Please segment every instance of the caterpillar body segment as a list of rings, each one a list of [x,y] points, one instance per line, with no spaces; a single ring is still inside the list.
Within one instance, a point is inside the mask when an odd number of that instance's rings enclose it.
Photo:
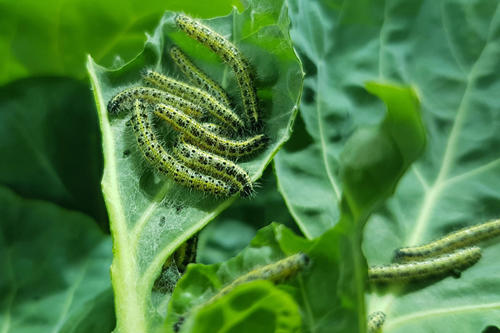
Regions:
[[[439,239],[424,245],[413,247],[401,248],[395,251],[395,261],[403,262],[423,260],[423,259],[455,251],[456,249],[474,245],[480,242],[500,235],[500,220],[495,220],[462,229],[451,233]]]
[[[210,301],[213,301],[233,290],[235,287],[248,282],[256,280],[267,280],[274,283],[278,283],[292,277],[302,270],[306,268],[310,260],[310,259],[305,253],[298,253],[273,263],[257,268],[241,276],[220,290]]]
[[[197,147],[186,142],[181,138],[176,146],[174,150],[178,159],[188,166],[194,169],[217,178],[222,179],[229,183],[233,184],[244,197],[251,195],[253,191],[252,181],[246,171],[233,162],[217,155],[205,151]]]
[[[228,40],[210,28],[191,18],[185,15],[177,15],[176,20],[176,25],[190,37],[195,39],[209,48],[230,66],[234,73],[240,89],[242,101],[250,128],[257,129],[261,126],[260,122],[257,96],[251,69],[248,62],[238,49]]]
[[[235,193],[237,189],[221,180],[202,174],[184,165],[168,153],[165,150],[158,141],[153,131],[147,114],[141,102],[136,99],[133,115],[131,119],[133,129],[139,148],[148,162],[149,162],[162,174],[172,178],[176,182],[184,186],[218,196],[229,196]]]
[[[133,88],[128,88],[115,95],[108,103],[107,108],[109,113],[117,113],[123,111],[129,111],[134,109],[135,101],[139,99],[142,103],[153,105],[157,103],[165,103],[176,107],[185,113],[199,119],[204,115],[204,110],[199,106],[187,100],[169,93],[155,88],[147,87],[131,87]]]
[[[207,92],[171,78],[151,70],[147,70],[143,75],[143,79],[148,83],[165,91],[182,97],[183,98],[201,106],[209,113],[223,123],[231,127],[231,128],[235,133],[242,134],[245,128],[245,124],[236,113],[221,103],[214,97]]]
[[[368,316],[368,324],[367,322],[368,333],[375,333],[380,332],[381,329],[385,321],[386,317],[385,313],[381,311],[377,311],[372,313]]]
[[[184,134],[185,140],[205,150],[227,157],[240,157],[252,154],[264,147],[268,143],[268,139],[264,134],[259,134],[244,140],[236,140],[223,137],[210,131],[201,125],[194,119],[186,115],[173,107],[163,104],[158,104],[154,110],[155,114],[169,123],[176,130]]]
[[[468,268],[477,262],[481,257],[481,251],[479,247],[469,247],[471,248],[460,249],[452,253],[443,255],[423,261],[412,262],[370,267],[368,270],[368,280],[373,283],[383,283],[400,282],[425,279],[430,277],[444,275],[447,273],[454,272]]]
[[[221,103],[230,109],[231,104],[228,96],[222,87],[218,83],[213,80],[206,74],[187,57],[178,47],[175,46],[170,49],[170,54],[172,58],[176,64],[185,76],[194,84],[199,88],[206,91],[214,97]]]

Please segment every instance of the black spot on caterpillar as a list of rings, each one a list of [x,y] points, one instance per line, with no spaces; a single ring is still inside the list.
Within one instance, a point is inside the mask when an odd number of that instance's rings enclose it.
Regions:
[[[469,247],[471,248],[460,249],[452,253],[443,255],[423,261],[412,262],[400,264],[396,264],[381,266],[376,266],[368,268],[368,280],[373,283],[398,282],[413,280],[419,280],[442,275],[459,270],[465,269],[476,263],[481,258],[481,251],[479,247]]]
[[[171,48],[170,53],[171,57],[182,72],[191,82],[201,89],[206,91],[227,107],[230,107],[230,101],[225,91],[219,84],[214,81],[191,61],[178,47],[175,46]]]
[[[128,88],[115,95],[108,103],[107,110],[111,113],[117,113],[123,111],[128,111],[133,110],[134,106],[135,100],[139,100],[144,103],[148,104],[165,103],[176,107],[185,113],[197,118],[204,116],[204,110],[199,106],[179,97],[158,89],[147,87],[131,87],[133,88]]]
[[[252,154],[265,146],[269,139],[263,134],[259,134],[244,140],[234,140],[223,137],[210,131],[204,127],[194,119],[184,114],[173,107],[163,104],[158,104],[154,110],[155,114],[166,121],[176,130],[184,134],[186,140],[201,148],[223,156],[232,157],[240,157]]]
[[[213,116],[229,126],[235,133],[241,133],[246,126],[236,113],[221,103],[207,92],[179,81],[173,79],[164,75],[148,69],[143,75],[143,78],[145,82],[168,92],[174,94],[201,106]],[[164,103],[174,106],[176,106],[170,103]]]
[[[188,264],[196,261],[197,248],[198,240],[198,232],[180,246],[174,253],[174,258],[178,269],[181,274],[185,272]]]
[[[208,301],[211,302],[219,298],[233,290],[237,286],[255,280],[267,280],[276,283],[283,281],[293,276],[306,267],[310,260],[306,254],[302,253],[298,253],[273,263],[257,268],[241,276],[228,285],[223,288]]]
[[[204,175],[186,166],[167,153],[158,141],[151,126],[150,121],[141,102],[136,100],[133,115],[131,119],[135,136],[139,147],[145,158],[162,174],[170,177],[176,182],[184,186],[218,196],[229,196],[235,193],[236,189],[222,181],[209,176]]]
[[[409,261],[420,260],[442,254],[451,252],[457,249],[469,246],[474,245],[484,240],[492,238],[500,235],[500,219],[468,227],[451,233],[437,240],[427,244],[419,246],[403,248],[396,250],[395,255],[395,261]]]
[[[378,311],[371,313],[368,317],[368,324],[367,322],[368,333],[374,333],[379,332],[385,321],[386,316],[384,312],[380,311]]]
[[[260,127],[257,97],[256,91],[250,67],[248,62],[238,49],[230,42],[222,36],[208,27],[185,15],[177,15],[176,20],[176,25],[190,37],[198,41],[209,48],[214,52],[232,68],[240,88],[243,105],[251,128],[255,129]]]
[[[252,194],[253,188],[251,180],[247,172],[233,162],[217,155],[204,151],[186,142],[181,138],[174,149],[177,158],[188,166],[194,169],[219,179],[222,179],[234,185],[243,196],[246,197]]]

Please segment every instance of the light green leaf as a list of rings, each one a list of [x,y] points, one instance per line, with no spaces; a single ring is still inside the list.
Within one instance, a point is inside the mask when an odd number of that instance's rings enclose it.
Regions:
[[[4,187],[0,187],[0,272],[0,288],[2,296],[0,300],[0,331],[4,333],[45,332],[83,332],[81,325],[92,328],[92,332],[108,333],[114,326],[114,318],[110,288],[109,269],[111,262],[111,240],[99,230],[94,221],[80,213],[66,210],[47,202],[23,199]]]
[[[363,82],[373,80],[389,80],[414,86],[421,101],[423,119],[427,132],[427,146],[423,156],[403,177],[394,196],[368,221],[364,236],[364,250],[369,264],[389,263],[396,248],[430,241],[462,226],[478,223],[500,216],[498,133],[499,129],[498,102],[500,59],[500,9],[497,1],[296,1],[291,1],[292,36],[296,42],[307,72],[311,74],[306,80],[301,112],[307,131],[315,145],[290,145],[294,150],[281,151],[275,162],[280,184],[288,204],[303,229],[313,236],[336,221],[339,212],[325,201],[301,200],[286,189],[283,168],[302,171],[311,186],[308,199],[317,190],[316,197],[336,201],[338,197],[332,183],[338,184],[338,156],[353,129],[373,122],[381,115],[372,111],[376,102],[361,89]],[[463,273],[460,279],[451,278],[403,287],[372,291],[368,296],[367,312],[382,310],[388,316],[383,332],[479,332],[491,325],[499,325],[499,311],[498,284],[498,265],[495,261],[499,246],[492,242],[485,245],[483,257],[479,263]],[[310,172],[299,163],[307,159],[309,164],[322,165]],[[379,172],[383,177],[387,166],[380,165]],[[319,156],[316,163],[310,163],[312,156]],[[330,179],[336,182],[321,182],[316,179]],[[315,224],[308,223],[317,217]]]
[[[483,222],[500,216],[500,172],[499,154],[498,150],[500,123],[498,95],[500,88],[500,9],[497,1],[438,2],[423,2],[416,8],[420,13],[416,19],[413,15],[403,16],[408,10],[403,4],[387,6],[383,32],[380,39],[385,42],[381,49],[387,74],[411,80],[421,91],[424,120],[428,129],[428,147],[423,158],[412,167],[412,172],[404,177],[393,199],[366,225],[364,250],[371,265],[390,262],[395,248],[420,244],[433,240],[461,227]],[[500,267],[497,262],[498,240],[484,244],[482,259],[458,278],[450,277],[432,282],[392,288],[388,290],[370,292],[368,299],[368,310],[383,310],[387,316],[384,332],[416,332],[429,331],[452,332],[479,332],[491,325],[500,326],[500,298],[498,294]],[[400,47],[390,42],[395,36],[397,25],[400,34],[412,36],[413,42]],[[398,59],[398,67],[391,66],[389,60]],[[407,60],[410,53],[416,58],[412,61]]]
[[[130,59],[140,51],[146,39],[145,32],[152,30],[165,10],[180,10],[205,17],[227,14],[233,6],[241,7],[239,0],[215,0],[208,2],[177,0],[150,0],[138,2],[112,0],[108,1],[90,0],[63,1],[55,0],[40,1],[32,0],[21,0],[19,1],[1,1],[0,6],[2,17],[0,24],[0,84],[24,77],[46,75],[57,75],[83,78],[85,74],[85,56],[88,52],[100,63],[110,65],[116,62],[121,64]]]
[[[183,331],[200,332],[200,328],[208,329],[208,312],[213,314],[214,325],[230,325],[241,328],[246,326],[246,317],[255,310],[244,306],[241,300],[248,291],[246,289],[234,290],[220,298],[221,303],[207,303],[220,289],[253,269],[272,263],[299,252],[306,253],[310,259],[309,265],[296,276],[288,279],[279,284],[279,288],[289,294],[299,306],[302,319],[296,315],[289,318],[288,323],[302,323],[301,332],[344,332],[349,331],[358,332],[364,324],[364,319],[359,319],[359,299],[355,299],[357,291],[350,288],[343,289],[339,292],[338,287],[345,278],[352,279],[351,265],[342,264],[342,271],[345,275],[339,273],[339,266],[345,248],[339,246],[342,234],[331,230],[314,240],[307,240],[298,236],[282,225],[274,223],[259,231],[249,246],[235,257],[225,262],[211,265],[193,264],[188,266],[188,270],[180,280],[173,294],[169,307],[166,330],[170,331],[182,316],[188,325],[198,324],[197,329],[190,330],[193,326],[183,327]],[[258,331],[271,332],[296,332],[296,324],[280,329],[271,321],[254,323],[262,325]],[[282,307],[271,309],[267,308],[261,310],[271,317],[280,317]],[[235,313],[236,320],[227,316],[215,315],[215,313]],[[271,289],[262,294],[272,298],[274,293]],[[258,301],[260,297],[248,297],[248,302]],[[200,315],[206,316],[202,322]],[[239,302],[230,302],[240,298]]]
[[[161,270],[162,265],[177,247],[202,228],[236,199],[216,200],[176,185],[170,180],[158,179],[145,164],[140,153],[135,147],[133,135],[126,123],[128,117],[108,117],[106,105],[110,98],[123,88],[139,82],[141,69],[153,67],[170,75],[175,75],[175,69],[167,57],[167,51],[174,41],[200,63],[212,76],[226,87],[234,86],[234,81],[226,67],[204,48],[177,31],[173,22],[175,13],[167,12],[154,34],[148,40],[143,51],[132,62],[117,70],[109,70],[98,65],[90,57],[87,66],[91,78],[98,110],[103,140],[105,166],[102,186],[111,222],[115,256],[112,268],[112,276],[117,312],[118,332],[136,332],[153,329],[166,314],[150,301],[152,287]],[[235,12],[228,16],[207,21],[207,23],[239,45],[255,67],[258,79],[257,86],[266,122],[266,134],[272,139],[267,148],[251,160],[240,164],[248,171],[253,180],[257,180],[278,149],[289,137],[291,124],[295,115],[302,82],[301,66],[293,51],[288,35],[288,20],[285,7],[279,0],[271,12],[268,7],[252,7],[241,14]]]
[[[247,333],[256,332],[267,333],[279,332],[283,333],[290,332],[300,332],[301,324],[301,319],[298,307],[291,296],[276,287],[268,281],[253,281],[235,288],[233,292],[209,305],[194,311],[182,326],[181,332],[211,333],[216,332],[234,332]]]

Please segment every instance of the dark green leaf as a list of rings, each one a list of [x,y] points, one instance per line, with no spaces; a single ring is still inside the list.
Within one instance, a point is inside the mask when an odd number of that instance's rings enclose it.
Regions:
[[[91,96],[88,86],[75,80],[58,78],[34,78],[15,82],[0,89],[0,154],[4,162],[0,164],[0,183],[7,186],[26,198],[47,200],[69,208],[81,211],[95,218],[104,229],[108,228],[106,214],[103,199],[100,193],[100,181],[102,170],[102,163],[100,143],[100,136]]]
[[[108,333],[114,326],[114,319],[110,289],[109,268],[111,261],[111,240],[100,231],[92,220],[81,213],[68,211],[47,202],[22,199],[4,187],[0,187],[0,265],[2,274],[0,276],[0,327],[3,332],[82,332],[77,321],[82,321],[95,332]],[[90,325],[93,320],[95,325]]]

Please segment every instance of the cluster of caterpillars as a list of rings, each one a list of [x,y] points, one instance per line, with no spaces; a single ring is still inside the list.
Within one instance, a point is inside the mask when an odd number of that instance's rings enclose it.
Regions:
[[[178,15],[175,19],[178,28],[210,49],[222,59],[232,70],[239,85],[244,113],[240,115],[234,111],[229,97],[225,90],[198,67],[175,45],[170,50],[170,55],[180,70],[190,82],[190,84],[172,78],[152,70],[145,71],[142,76],[144,85],[123,90],[112,98],[108,104],[108,111],[113,114],[124,110],[132,112],[131,122],[138,146],[145,158],[158,172],[171,178],[176,182],[184,186],[220,197],[227,197],[239,192],[243,196],[249,196],[254,192],[251,178],[245,170],[236,164],[236,159],[251,155],[263,148],[268,142],[268,137],[263,134],[255,134],[262,128],[258,108],[257,96],[252,72],[247,60],[233,44],[210,28],[185,15]],[[155,132],[152,120],[153,115],[167,122],[178,134],[174,147],[168,150],[161,144]]]
[[[397,283],[422,280],[434,277],[444,276],[451,273],[456,274],[478,262],[481,257],[481,248],[475,245],[481,242],[500,235],[500,220],[495,220],[467,227],[451,233],[429,243],[420,246],[400,248],[395,251],[394,264],[368,267],[368,281],[376,284],[385,283]],[[369,316],[368,323],[368,332],[378,332],[385,321],[385,313],[378,311]]]

